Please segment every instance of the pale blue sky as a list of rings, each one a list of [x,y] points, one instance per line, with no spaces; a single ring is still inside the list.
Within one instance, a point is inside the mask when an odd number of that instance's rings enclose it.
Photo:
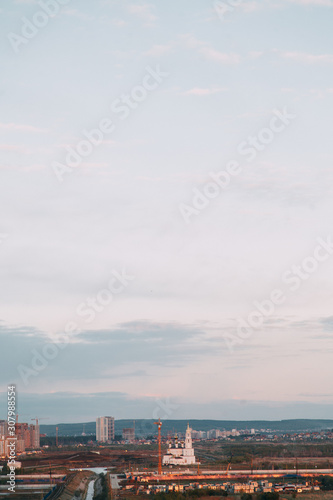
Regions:
[[[131,405],[115,409],[115,417],[152,417],[146,398],[168,397],[182,406],[181,416],[224,418],[223,409],[232,401],[249,401],[249,418],[262,418],[263,405],[277,402],[287,418],[313,416],[313,405],[318,405],[318,418],[330,416],[332,400],[332,255],[292,294],[280,277],[313,253],[319,239],[332,235],[332,132],[333,70],[332,0],[244,0],[221,20],[210,0],[155,1],[99,0],[71,0],[58,11],[27,43],[18,43],[16,52],[10,41],[42,8],[33,0],[3,0],[0,5],[1,55],[2,69],[0,78],[1,186],[0,251],[1,272],[0,343],[17,356],[2,362],[0,388],[16,379],[20,393],[35,394],[72,392],[83,398],[92,393],[119,393],[119,397],[138,400],[137,412]],[[193,189],[204,190],[211,172],[223,171],[231,159],[241,164],[241,173],[187,225],[179,206],[192,203]],[[59,183],[51,165],[65,162],[67,147],[75,148],[84,138],[83,131],[94,129],[106,118],[111,119],[116,129]],[[275,288],[283,288],[286,298],[254,333],[230,352],[223,337],[236,334],[237,323],[254,310],[254,301],[266,300]],[[69,321],[75,321],[81,331],[71,335],[70,346],[57,354],[41,372],[24,385],[16,367],[32,365],[33,349],[41,350],[48,336],[60,335]],[[77,307],[106,287],[114,270],[124,269],[135,277],[123,291],[89,323],[77,314]],[[285,110],[295,118],[250,162],[238,152],[239,145],[268,126],[276,110]],[[140,85],[148,71],[158,68],[168,74],[124,120],[110,108],[113,102]],[[232,406],[227,418],[238,418],[237,406]],[[105,415],[113,412],[105,395]],[[66,397],[58,413],[64,421]]]

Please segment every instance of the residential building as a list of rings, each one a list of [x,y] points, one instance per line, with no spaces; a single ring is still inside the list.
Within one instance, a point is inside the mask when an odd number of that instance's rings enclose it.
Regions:
[[[6,436],[8,432],[8,425],[6,420],[0,420],[0,437],[2,436]]]
[[[133,428],[124,428],[122,431],[122,438],[123,440],[128,442],[131,443],[135,441],[135,429]]]
[[[104,417],[98,417],[96,420],[96,440],[99,442],[104,442],[109,443],[113,441],[114,439],[115,432],[114,431],[114,417],[106,416]]]
[[[26,423],[15,423],[15,431],[17,438],[23,440],[25,444],[25,448],[36,449],[40,449],[40,433],[38,424],[34,425],[30,425]]]

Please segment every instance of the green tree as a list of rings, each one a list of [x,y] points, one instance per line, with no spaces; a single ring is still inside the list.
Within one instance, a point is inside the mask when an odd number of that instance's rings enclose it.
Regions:
[[[106,474],[101,473],[100,475],[99,473],[99,478],[101,485],[101,491],[99,494],[95,494],[94,496],[94,500],[107,500],[109,496],[109,490],[106,476],[104,475]]]
[[[268,493],[263,493],[259,495],[258,500],[279,500],[279,493],[275,492],[269,493],[271,492],[266,492]]]
[[[7,463],[5,463],[2,469],[1,474],[2,475],[8,475],[10,471],[10,470]]]
[[[320,479],[321,485],[321,489],[325,491],[329,491],[333,490],[333,478],[328,476],[321,476]]]

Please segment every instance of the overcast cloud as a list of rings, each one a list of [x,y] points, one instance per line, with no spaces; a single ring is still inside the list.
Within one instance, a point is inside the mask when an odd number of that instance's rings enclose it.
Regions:
[[[38,22],[39,2],[2,0],[0,10],[2,72],[0,78],[1,132],[0,304],[1,392],[14,380],[18,385],[20,412],[70,421],[94,419],[99,414],[111,414],[118,418],[152,418],[156,398],[171,398],[179,408],[174,418],[286,418],[331,416],[333,259],[332,194],[332,31],[331,27],[332,1],[294,0],[243,2],[221,19],[212,1],[152,2],[113,0],[71,0],[27,39],[26,20]],[[66,157],[104,120],[111,120],[114,128],[74,167],[66,165]],[[283,298],[256,328],[238,329],[277,288]],[[238,171],[213,199],[200,198],[215,174],[226,170],[229,162],[236,162]],[[39,370],[33,369],[34,356],[55,341],[54,356]],[[76,325],[62,350],[57,340],[71,322]],[[112,287],[114,272],[130,276],[126,283],[117,282],[118,293]],[[65,165],[60,181],[53,163]],[[292,266],[302,266],[298,284]],[[22,379],[22,368],[36,372]],[[72,409],[72,393],[79,404]],[[137,96],[126,105],[126,95]],[[184,204],[191,215],[184,219]],[[2,398],[0,417],[6,412]]]

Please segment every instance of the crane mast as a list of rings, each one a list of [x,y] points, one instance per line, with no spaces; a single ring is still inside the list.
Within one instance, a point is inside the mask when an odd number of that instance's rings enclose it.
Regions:
[[[158,426],[158,474],[161,475],[162,475],[162,464],[161,445],[161,431],[162,423],[160,419],[160,417],[157,422],[154,422],[154,424]]]

